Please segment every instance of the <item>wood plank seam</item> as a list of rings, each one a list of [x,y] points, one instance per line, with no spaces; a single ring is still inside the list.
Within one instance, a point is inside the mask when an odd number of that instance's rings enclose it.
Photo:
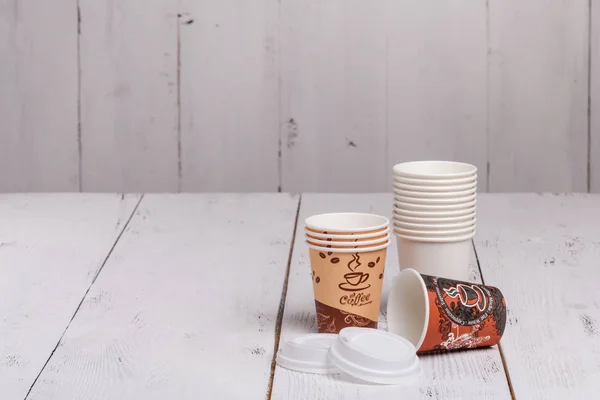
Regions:
[[[31,385],[26,395],[24,400],[28,398],[33,388],[55,352],[72,322],[77,314],[92,287],[96,281],[114,250],[117,244],[131,221],[144,197],[144,194],[142,194],[123,227],[104,259],[82,298],[71,318],[53,349]]]
[[[180,19],[183,14],[177,14],[177,26],[176,30],[177,34],[176,53],[177,51],[177,73],[176,77],[177,103],[177,146],[178,166],[177,164],[178,172],[178,180],[177,191],[181,193],[182,181],[182,158],[181,135],[181,30]]]
[[[78,184],[79,192],[82,192],[83,188],[82,157],[83,157],[82,148],[82,140],[81,117],[82,116],[81,109],[82,88],[81,81],[82,72],[81,65],[81,10],[79,0],[76,1],[77,12],[77,45],[76,43],[77,51],[77,74],[78,72],[77,81],[77,134],[78,156]]]
[[[591,118],[592,96],[592,53],[593,49],[592,42],[592,0],[588,0],[588,41],[587,67],[588,71],[587,76],[588,85],[587,102],[587,174],[587,178],[586,182],[587,186],[587,193],[591,193],[591,175],[592,171],[591,166],[591,155],[592,151],[591,149],[592,141],[591,143],[592,116]]]
[[[517,400],[516,399],[513,388],[511,379],[508,368],[502,349],[501,344],[498,344],[498,348],[502,362],[503,367],[507,381],[508,386],[511,397],[513,400]],[[482,270],[480,261],[475,244],[474,240],[471,239],[473,249],[482,284],[485,285],[485,282]]]
[[[272,399],[271,398],[276,365],[276,358],[281,334],[285,304],[288,286],[288,282],[296,235],[302,199],[302,194],[300,194],[297,208],[295,222],[292,234],[290,248],[288,256],[286,271],[283,285],[276,322],[273,354],[270,369],[270,375],[267,389],[266,398],[268,400]]]

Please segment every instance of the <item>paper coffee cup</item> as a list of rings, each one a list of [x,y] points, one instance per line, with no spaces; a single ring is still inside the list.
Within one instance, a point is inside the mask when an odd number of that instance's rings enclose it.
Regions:
[[[394,176],[394,182],[397,183],[417,186],[440,187],[456,186],[463,185],[472,184],[477,182],[477,175],[473,175],[475,176],[465,178],[451,179],[417,179],[409,178],[398,176]]]
[[[400,183],[394,180],[394,188],[404,190],[410,192],[417,192],[424,193],[422,192],[433,193],[439,193],[456,192],[468,190],[477,189],[477,181],[473,180],[472,182],[460,185],[434,185],[436,186],[428,185],[412,185],[404,183]]]
[[[375,233],[389,229],[389,219],[379,215],[364,213],[329,213],[315,215],[308,217],[305,221],[305,230],[323,234],[345,235]]]
[[[317,318],[317,328],[319,333],[337,333],[345,327],[364,327],[377,328],[381,298],[383,277],[388,243],[383,246],[374,247],[375,250],[361,249],[362,251],[321,248],[309,244],[309,250],[312,273],[312,278]]]
[[[327,234],[317,233],[309,230],[305,230],[305,236],[309,239],[314,239],[330,241],[335,242],[355,242],[353,241],[363,242],[382,239],[387,237],[389,234],[389,228],[384,230],[373,233],[363,234],[349,234],[341,235]]]
[[[477,172],[477,168],[473,165],[461,162],[447,161],[434,161],[416,161],[400,163],[393,166],[393,175],[415,179],[455,179],[468,178],[474,176]]]
[[[401,270],[408,269],[415,269],[420,273],[437,276],[443,276],[459,280],[469,280],[470,272],[469,266],[471,257],[472,247],[471,238],[475,235],[472,233],[461,237],[451,238],[431,238],[405,236],[395,232],[397,240],[397,248],[399,264]]]
[[[358,239],[351,241],[341,241],[335,242],[331,240],[325,240],[315,239],[305,235],[307,243],[317,246],[321,246],[329,248],[364,248],[371,247],[384,244],[390,240],[390,235],[388,234],[379,239],[364,241],[358,241]]]
[[[499,289],[495,287],[420,274],[411,268],[403,271],[393,280],[387,307],[388,330],[405,338],[414,344],[420,353],[434,351],[444,351],[492,346],[498,344],[504,332],[506,323],[506,303],[503,295]]]

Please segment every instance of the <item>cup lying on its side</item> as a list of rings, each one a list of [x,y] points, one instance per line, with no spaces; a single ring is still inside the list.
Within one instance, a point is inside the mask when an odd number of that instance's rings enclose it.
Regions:
[[[419,353],[491,346],[499,343],[505,329],[507,315],[505,298],[498,288],[490,286],[420,274],[412,269],[405,269],[393,280],[387,308],[388,331],[400,335],[414,344]]]
[[[381,297],[387,249],[390,244],[389,240],[380,245],[359,248],[347,247],[337,248],[318,246],[308,242],[317,319],[317,329],[319,333],[337,333],[345,327],[364,327],[377,328]]]

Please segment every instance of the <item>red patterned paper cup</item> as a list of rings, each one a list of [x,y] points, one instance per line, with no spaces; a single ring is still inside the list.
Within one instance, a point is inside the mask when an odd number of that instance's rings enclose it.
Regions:
[[[394,280],[388,301],[387,317],[389,331],[404,337],[413,343],[420,353],[432,351],[441,351],[491,346],[499,342],[504,332],[506,321],[506,304],[504,296],[498,288],[489,286],[420,274],[412,269],[405,269]]]

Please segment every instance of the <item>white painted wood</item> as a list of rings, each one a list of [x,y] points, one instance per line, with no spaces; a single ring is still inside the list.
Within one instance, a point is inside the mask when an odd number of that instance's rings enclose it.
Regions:
[[[348,382],[338,375],[321,376],[305,374],[276,367],[272,399],[397,399],[401,398],[476,399],[510,399],[509,389],[498,349],[495,345],[491,348],[420,357],[425,375],[420,384],[409,387],[370,385],[361,385]],[[391,215],[392,194],[359,194],[347,195],[303,194],[288,282],[288,287],[282,327],[281,340],[300,334],[316,332],[315,309],[308,252],[303,236],[303,222],[306,217],[317,213],[346,211],[369,212],[385,215]],[[399,271],[395,238],[388,251],[388,256],[384,279],[382,310],[385,311],[390,281]],[[471,267],[473,281],[480,281],[479,275],[474,257]],[[386,315],[384,311],[380,315],[380,328],[387,329]]]
[[[508,319],[506,332],[501,345],[517,399],[575,399],[594,398],[600,390],[598,375],[600,368],[600,303],[598,258],[600,254],[600,195],[574,195],[562,196],[528,194],[524,195],[508,195],[480,196],[478,207],[478,230],[475,242],[485,282],[500,288],[507,299]]]
[[[75,0],[40,1],[28,0],[0,0],[0,192],[23,191],[77,191],[79,187],[79,164],[77,118],[77,12]]]
[[[381,191],[387,189],[386,84],[386,42],[384,25],[386,9],[384,0],[366,2],[361,0],[307,0],[281,2],[282,69],[281,96],[282,183],[284,191],[359,192]]]
[[[86,191],[139,192],[166,191],[178,191],[178,173],[177,24],[177,3],[169,0],[112,0],[106,1],[80,0],[81,18],[80,52],[81,70],[82,189]]]
[[[590,136],[590,178],[590,192],[596,193],[600,192],[600,4],[596,0],[591,2],[590,36],[591,44],[590,48],[591,52],[590,71]]]
[[[30,195],[0,195],[0,386],[2,399],[23,399],[55,347],[107,255],[131,214],[139,196],[103,195],[44,194]]]
[[[246,399],[264,398],[268,386],[274,343],[275,327],[296,216],[298,197],[286,194],[212,195],[146,195],[104,269],[91,289],[60,345],[32,391],[30,399],[171,399]]]
[[[490,191],[587,191],[588,25],[588,0],[527,0],[507,0],[501,1],[491,0],[489,4],[490,77],[489,100],[489,137]]]
[[[279,184],[278,164],[279,160],[279,0],[244,1],[236,0],[182,0],[180,24],[181,40],[181,107],[182,191],[277,191]]]
[[[393,165],[400,162],[428,159],[454,160],[472,163],[478,167],[478,186],[480,191],[487,191],[487,53],[486,30],[486,2],[466,0],[389,0],[386,14],[387,46],[387,127],[388,139],[387,154],[388,160],[386,190],[391,187],[391,173]]]

